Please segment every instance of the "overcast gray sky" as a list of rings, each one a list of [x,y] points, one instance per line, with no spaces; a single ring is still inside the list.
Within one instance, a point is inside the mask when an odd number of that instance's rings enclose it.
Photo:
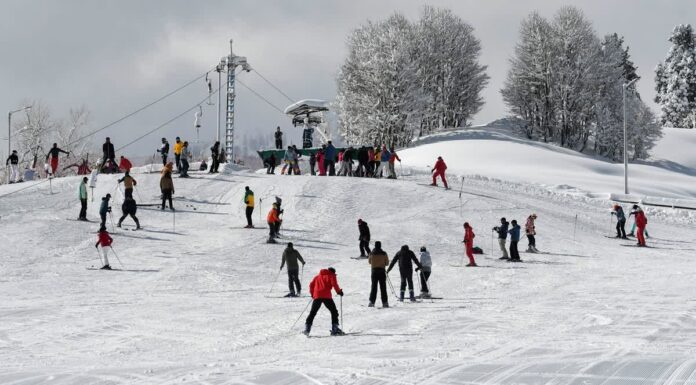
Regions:
[[[486,104],[474,120],[477,125],[505,116],[506,110],[499,94],[516,41],[520,21],[534,9],[550,18],[561,5],[571,4],[581,8],[592,22],[598,34],[617,33],[624,36],[642,78],[638,90],[652,103],[654,66],[665,57],[669,46],[667,40],[674,25],[696,21],[696,6],[693,0],[577,0],[571,3],[548,0],[379,1],[375,0],[330,1],[326,0],[228,1],[93,1],[63,1],[2,0],[0,6],[0,112],[5,113],[27,99],[38,99],[50,106],[55,116],[65,116],[70,107],[85,104],[92,112],[91,128],[99,127],[166,93],[214,66],[228,50],[228,40],[234,37],[236,54],[247,56],[253,67],[295,99],[312,98],[332,99],[335,95],[335,74],[345,55],[345,39],[351,30],[368,19],[381,19],[396,11],[415,19],[424,4],[450,8],[474,27],[483,47],[481,60],[488,68],[491,81],[484,93]],[[94,141],[99,144],[107,134],[119,145],[190,107],[208,92],[202,80],[181,94],[98,135]],[[289,119],[240,86],[237,101],[237,126],[241,133],[254,131],[269,134],[278,124],[291,133]],[[128,149],[139,156],[152,153],[161,136],[195,138],[192,113]],[[251,72],[238,78],[282,109],[290,103]],[[215,128],[215,107],[205,106],[202,139],[212,139]]]

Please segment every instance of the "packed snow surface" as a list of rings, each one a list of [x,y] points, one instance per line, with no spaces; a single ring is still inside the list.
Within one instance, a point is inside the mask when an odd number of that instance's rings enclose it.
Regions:
[[[151,206],[138,208],[143,231],[132,231],[132,221],[113,232],[115,256],[111,253],[111,265],[125,271],[93,271],[86,268],[100,265],[94,246],[98,224],[78,222],[77,178],[60,178],[0,199],[0,240],[5,247],[0,257],[0,383],[7,384],[555,384],[695,384],[696,373],[696,302],[694,296],[695,226],[648,215],[651,248],[636,248],[631,241],[606,238],[615,235],[608,202],[494,179],[466,178],[461,192],[458,176],[450,174],[453,190],[427,186],[429,176],[415,172],[398,180],[268,175],[238,170],[214,176],[193,172],[190,179],[174,179],[176,215]],[[403,161],[424,168],[442,153],[452,172],[460,170],[512,181],[574,186],[592,191],[611,191],[621,185],[615,166],[559,149],[543,148],[557,155],[558,162],[535,168],[530,151],[511,138],[480,132],[480,140],[463,139],[452,143],[439,142],[402,152]],[[373,241],[381,240],[390,257],[405,243],[415,250],[425,244],[433,256],[432,293],[444,299],[401,304],[390,294],[391,309],[367,308],[371,271],[366,261],[350,259],[358,255],[358,217],[369,223]],[[320,309],[310,339],[300,334],[309,298],[281,299],[287,291],[285,270],[276,281],[284,245],[266,244],[265,216],[275,195],[283,198],[284,218],[281,241],[293,241],[307,262],[301,281],[305,288],[320,268],[335,267],[345,294],[342,301],[343,331],[356,334],[330,338],[328,310]],[[537,213],[537,245],[542,254],[522,253],[523,264],[501,262],[490,231],[502,216],[522,222],[532,213]],[[676,173],[660,187],[655,166],[635,166],[637,189],[687,195],[693,187],[693,177]],[[117,188],[117,175],[101,175],[87,217],[98,221],[98,200],[109,191],[114,197],[114,220],[118,219],[123,196]],[[138,182],[134,196],[141,205],[159,201],[159,175],[140,168],[133,173]],[[478,268],[463,268],[462,222],[471,222],[484,255],[477,256]],[[250,186],[256,195],[255,229],[244,229],[243,186]],[[398,291],[398,268],[389,275]],[[1,186],[0,195],[23,186]]]
[[[624,192],[624,163],[612,163],[605,159],[587,155],[552,144],[530,141],[511,134],[508,130],[485,127],[474,127],[425,137],[418,141],[419,146],[401,152],[404,165],[419,170],[429,171],[438,155],[442,156],[447,163],[450,171],[471,177],[493,178],[509,181],[531,183],[543,186],[550,190],[587,194],[608,194]],[[696,144],[696,130],[665,129],[664,136],[655,149],[654,160],[629,164],[629,188],[631,193],[641,196],[696,199],[696,154],[693,149]]]

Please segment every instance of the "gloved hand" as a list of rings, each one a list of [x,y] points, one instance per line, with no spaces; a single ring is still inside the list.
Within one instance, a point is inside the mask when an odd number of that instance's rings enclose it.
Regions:
[[[336,293],[338,294],[338,295],[342,297],[344,294],[342,290]]]
[[[418,267],[414,270],[417,272],[421,270],[421,267]]]
[[[111,213],[112,212],[112,208],[110,207],[108,207],[107,210],[107,212]]]

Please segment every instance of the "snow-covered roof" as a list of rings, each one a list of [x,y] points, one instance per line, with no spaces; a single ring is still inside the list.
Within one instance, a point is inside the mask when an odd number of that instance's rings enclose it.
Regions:
[[[304,99],[292,104],[285,109],[284,113],[290,115],[294,115],[310,113],[324,111],[328,111],[328,102],[323,100],[315,99]]]

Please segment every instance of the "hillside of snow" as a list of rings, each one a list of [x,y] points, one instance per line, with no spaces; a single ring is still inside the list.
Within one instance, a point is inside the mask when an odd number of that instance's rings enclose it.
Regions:
[[[448,161],[453,190],[429,187],[428,176],[416,171],[398,180],[275,175],[238,171],[212,176],[195,172],[190,179],[174,179],[176,214],[146,205],[137,212],[144,230],[133,232],[131,220],[115,232],[111,263],[124,271],[93,271],[85,268],[99,265],[95,244],[98,223],[78,223],[77,177],[61,178],[0,198],[0,241],[5,247],[0,256],[0,383],[7,384],[554,384],[692,384],[696,378],[696,305],[693,296],[694,225],[665,220],[679,210],[648,211],[651,249],[632,248],[633,242],[606,238],[614,233],[608,200],[588,199],[580,194],[557,194],[538,185],[611,192],[621,188],[620,167],[556,148],[525,144],[501,134],[470,130],[451,142],[438,142],[403,151],[404,163],[419,171],[441,154]],[[425,244],[433,256],[432,292],[444,299],[399,304],[390,292],[391,309],[367,308],[371,271],[366,261],[350,259],[358,254],[357,218],[369,222],[373,242],[380,239],[390,257],[405,243],[415,250]],[[274,195],[284,198],[283,241],[292,241],[308,262],[301,277],[304,288],[319,270],[333,265],[346,294],[342,302],[344,337],[329,337],[329,311],[320,309],[310,339],[300,334],[309,298],[282,299],[288,288],[284,270],[276,281],[284,245],[266,244],[265,217]],[[490,230],[502,216],[522,222],[532,211],[538,214],[537,254],[522,253],[523,264],[501,262]],[[633,166],[637,191],[692,196],[693,177],[647,165]],[[133,173],[138,182],[134,195],[140,204],[158,203],[159,175],[142,168]],[[462,222],[471,222],[484,255],[477,256],[479,268],[463,268]],[[116,175],[101,175],[87,217],[98,221],[98,199],[109,191],[114,197],[114,221],[120,213]],[[248,184],[256,194],[255,229],[244,229],[243,191]],[[488,177],[466,179],[460,196],[456,171]],[[0,186],[0,195],[29,185]],[[398,289],[398,268],[389,275]]]
[[[447,163],[449,172],[469,178],[488,178],[537,185],[549,191],[591,196],[607,197],[611,194],[624,194],[624,163],[613,163],[601,158],[591,156],[550,144],[523,139],[503,129],[483,126],[431,135],[420,139],[414,147],[400,152],[404,167],[411,168],[417,172],[428,174],[438,155],[442,156]],[[640,199],[646,197],[679,199],[692,201],[690,206],[696,205],[696,156],[693,151],[696,140],[696,131],[666,129],[664,137],[656,147],[654,155],[655,160],[629,164],[629,192]]]

